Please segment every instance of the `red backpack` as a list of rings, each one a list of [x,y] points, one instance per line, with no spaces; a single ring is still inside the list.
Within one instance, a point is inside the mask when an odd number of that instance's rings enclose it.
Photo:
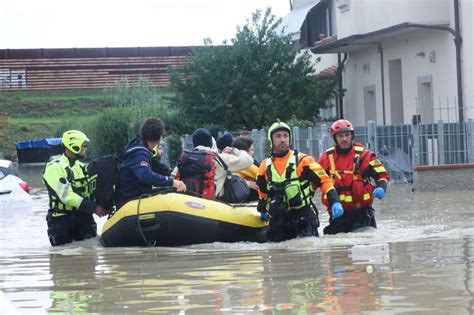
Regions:
[[[215,199],[215,186],[214,182],[215,172],[215,166],[214,153],[209,151],[194,149],[190,151],[186,150],[183,151],[178,161],[178,171],[176,178],[183,181],[186,185],[187,191],[197,196],[212,200]]]

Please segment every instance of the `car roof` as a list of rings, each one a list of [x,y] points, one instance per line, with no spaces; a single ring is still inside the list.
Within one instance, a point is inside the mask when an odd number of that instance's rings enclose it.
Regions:
[[[13,161],[0,159],[0,167],[9,168],[11,168],[13,163],[11,162]]]

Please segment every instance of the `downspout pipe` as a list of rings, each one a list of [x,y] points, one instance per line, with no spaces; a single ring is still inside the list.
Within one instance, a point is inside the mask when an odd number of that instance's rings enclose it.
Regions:
[[[464,117],[463,94],[462,70],[461,63],[461,49],[462,41],[460,29],[459,5],[459,0],[454,0],[455,33],[454,38],[456,54],[456,64],[457,86],[458,102],[459,120],[461,123],[464,122]]]
[[[385,100],[385,92],[384,67],[384,63],[383,48],[380,44],[378,47],[378,51],[380,54],[381,77],[381,81],[382,101],[382,109],[383,123],[384,127],[386,123],[386,119],[385,108],[386,107]]]
[[[341,62],[341,53],[338,53],[338,94],[339,98],[338,99],[339,103],[336,109],[336,115],[339,119],[343,119],[344,117],[343,99],[344,95],[343,82],[343,78],[342,73],[344,69],[344,65],[347,60],[349,54],[345,53],[344,52],[344,57]]]

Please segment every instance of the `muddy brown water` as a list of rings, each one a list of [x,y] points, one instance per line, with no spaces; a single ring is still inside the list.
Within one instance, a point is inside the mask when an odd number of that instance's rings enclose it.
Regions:
[[[378,228],[340,235],[298,239],[280,243],[257,244],[253,243],[218,243],[172,248],[103,248],[97,238],[52,249],[47,239],[45,216],[47,209],[47,194],[41,182],[41,167],[22,167],[19,171],[21,176],[31,184],[34,200],[31,208],[13,212],[1,208],[0,227],[0,314],[65,314],[92,313],[96,314],[127,313],[207,314],[212,313],[271,313],[326,314],[330,313],[399,314],[474,314],[474,285],[473,276],[474,244],[474,209],[472,192],[414,193],[409,185],[391,185],[386,198],[375,203]],[[327,224],[328,216],[322,212],[320,219],[323,225]]]

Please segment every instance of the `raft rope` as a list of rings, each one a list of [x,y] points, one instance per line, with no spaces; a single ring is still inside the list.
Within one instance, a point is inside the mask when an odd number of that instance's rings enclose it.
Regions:
[[[143,194],[139,196],[137,206],[137,224],[138,230],[146,246],[150,247],[154,247],[156,244],[156,240],[150,241],[148,241],[143,231],[141,224],[140,217],[139,219],[140,213],[140,206],[142,198],[145,198],[150,197],[155,195],[164,194],[171,192],[175,192],[174,189],[166,188],[164,189],[160,189],[150,194]],[[215,201],[225,204],[234,208],[243,207],[247,207],[250,205],[246,204],[233,204],[229,203],[216,199]],[[203,198],[203,195],[201,194],[189,191],[189,192],[184,193],[193,194],[202,198]]]
[[[158,189],[150,194],[144,194],[139,196],[137,207],[137,224],[138,230],[141,236],[144,241],[146,246],[150,247],[154,247],[156,244],[156,240],[150,241],[148,241],[144,233],[143,232],[139,215],[140,215],[140,205],[142,198],[145,198],[160,194],[166,194],[166,193],[174,191],[175,190],[171,188],[166,188],[162,189]]]
[[[149,242],[143,232],[140,220],[139,213],[141,200],[142,198],[152,196],[149,194],[143,194],[145,195],[140,195],[137,206],[137,224],[138,230],[141,236],[144,241],[146,246],[151,247],[155,246],[156,244],[156,240],[154,240],[151,242]]]

